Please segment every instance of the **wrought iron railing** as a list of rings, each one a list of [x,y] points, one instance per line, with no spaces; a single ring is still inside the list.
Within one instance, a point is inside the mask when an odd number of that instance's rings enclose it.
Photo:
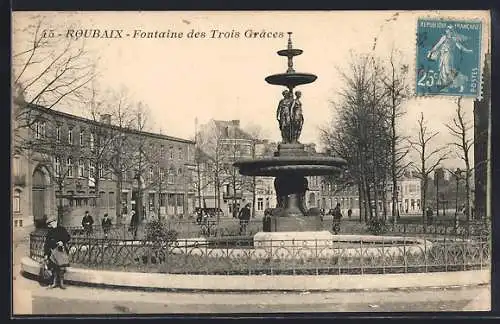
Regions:
[[[218,223],[213,219],[199,223],[195,221],[181,220],[166,221],[167,228],[176,232],[178,238],[220,237],[251,236],[258,232],[263,230],[263,225],[262,220],[251,219],[246,226],[242,230],[238,219],[229,218],[227,219],[220,219]],[[384,232],[378,234],[403,235],[425,235],[428,239],[437,240],[460,238],[464,239],[466,238],[480,236],[488,236],[491,231],[491,224],[482,222],[462,222],[455,224],[448,222],[436,222],[430,225],[416,224],[386,224]],[[146,227],[146,223],[142,223],[138,226],[135,237],[133,230],[127,224],[112,225],[106,236],[103,229],[100,225],[94,225],[90,232],[84,230],[83,227],[66,227],[73,237],[89,237],[99,239],[103,238],[114,239],[142,239],[145,237]],[[366,224],[349,221],[345,222],[341,222],[341,229],[340,234],[344,233],[349,234],[373,234],[368,231]],[[332,220],[324,220],[322,223],[322,230],[332,230]]]
[[[308,241],[260,241],[255,245],[251,238],[219,238],[179,239],[172,242],[150,242],[143,240],[116,239],[112,238],[105,239],[90,237],[73,237],[69,243],[71,266],[107,270],[119,270],[181,274],[271,275],[280,274],[293,274],[298,275],[388,273],[440,272],[484,269],[490,267],[490,242],[488,237],[476,237],[467,239],[441,240],[432,242],[423,236],[418,238],[402,236],[397,239],[369,242],[357,240],[340,242],[320,240]],[[30,235],[30,256],[37,261],[43,259],[44,232],[35,232]]]

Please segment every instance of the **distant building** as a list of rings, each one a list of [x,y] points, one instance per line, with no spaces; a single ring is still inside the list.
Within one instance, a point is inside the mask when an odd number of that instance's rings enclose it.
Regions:
[[[203,166],[203,172],[200,172],[201,182],[205,184],[200,192],[202,204],[200,207],[216,208],[218,205],[222,210],[225,216],[230,217],[237,213],[244,204],[253,203],[253,189],[254,185],[252,177],[249,177],[240,175],[237,169],[233,167],[233,163],[238,160],[255,156],[255,145],[256,141],[247,133],[241,129],[239,120],[231,120],[227,121],[219,120],[211,120],[198,128],[196,136],[198,147],[204,157]]]
[[[360,195],[357,185],[347,184],[323,183],[321,187],[321,200],[322,198],[321,208],[328,210],[334,208],[338,202],[344,215],[347,215],[347,211],[351,208],[353,217],[359,217],[363,204],[363,199]],[[410,171],[397,181],[398,203],[397,208],[400,214],[422,214],[421,197],[421,180],[415,176]],[[392,201],[392,184],[388,184],[385,188],[378,188],[379,199],[377,203],[377,207],[381,215],[384,208],[382,198],[385,194],[386,208],[389,217],[391,215],[393,202]],[[374,208],[376,201],[371,201],[370,205]]]
[[[79,226],[85,210],[89,210],[97,223],[105,212],[113,218],[114,223],[124,221],[131,210],[137,208],[137,199],[141,198],[143,203],[142,215],[146,217],[188,214],[194,208],[194,192],[188,186],[194,166],[194,141],[169,136],[112,126],[109,115],[102,115],[99,122],[35,105],[27,105],[22,102],[15,102],[15,108],[25,112],[23,119],[14,122],[18,131],[13,141],[12,170],[13,216],[14,227],[30,226],[36,220],[57,215],[60,202],[63,209],[63,223],[67,226]],[[142,166],[141,183],[141,191],[138,187],[139,182],[132,167],[121,175],[121,190],[118,189],[118,174],[111,171],[111,166],[95,162],[94,157],[98,154],[109,154],[109,150],[104,146],[104,138],[110,146],[124,138],[131,143],[143,143],[147,150],[158,152],[156,165],[146,163]],[[17,127],[22,123],[28,122],[30,127]],[[157,182],[158,178],[164,179],[161,187]],[[29,147],[23,147],[29,138]],[[129,150],[127,157],[135,153]],[[121,198],[118,206],[117,195]],[[142,190],[142,197],[138,196]]]

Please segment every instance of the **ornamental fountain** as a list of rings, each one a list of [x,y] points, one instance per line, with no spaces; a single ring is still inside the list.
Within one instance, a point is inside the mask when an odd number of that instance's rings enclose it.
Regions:
[[[287,87],[282,93],[283,97],[278,104],[276,116],[281,133],[282,140],[273,157],[241,160],[234,163],[235,167],[239,168],[240,174],[247,176],[270,176],[275,177],[274,184],[277,200],[277,207],[280,212],[273,215],[272,232],[288,232],[287,238],[305,237],[312,238],[318,237],[313,232],[321,229],[321,216],[307,216],[305,204],[305,195],[308,188],[307,176],[317,176],[339,174],[346,164],[345,160],[339,158],[323,156],[306,151],[305,146],[299,142],[301,132],[304,119],[302,113],[301,92],[293,90],[298,86],[308,84],[313,82],[317,79],[316,75],[308,73],[299,73],[294,70],[293,58],[304,53],[301,49],[293,48],[291,36],[293,33],[289,32],[287,48],[276,52],[280,56],[288,57],[288,68],[286,72],[272,75],[265,78],[267,83]]]

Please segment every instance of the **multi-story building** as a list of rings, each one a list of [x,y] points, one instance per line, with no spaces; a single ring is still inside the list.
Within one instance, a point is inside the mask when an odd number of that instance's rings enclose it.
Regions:
[[[194,141],[111,125],[111,115],[102,114],[100,120],[93,120],[38,106],[17,102],[14,108],[24,111],[22,121],[15,122],[18,135],[14,138],[12,159],[13,213],[14,226],[21,227],[32,224],[34,220],[49,216],[62,215],[63,223],[68,226],[79,225],[85,209],[89,211],[97,222],[105,212],[120,223],[132,209],[137,209],[139,198],[144,206],[140,212],[144,218],[154,216],[181,215],[192,212],[194,205],[194,192],[188,185],[191,180],[194,167]]]
[[[253,189],[255,185],[252,177],[243,176],[239,174],[237,168],[233,167],[233,163],[240,159],[255,157],[255,145],[256,141],[248,134],[241,129],[239,120],[221,121],[223,120],[210,120],[209,122],[199,127],[196,135],[199,151],[200,149],[200,162],[202,171],[200,171],[201,196],[199,200],[203,201],[203,206],[211,208],[220,208],[225,216],[231,216],[236,215],[242,205],[253,202]]]
[[[360,207],[363,201],[357,186],[349,184],[347,185],[331,183],[322,183],[321,188],[321,208],[328,210],[334,208],[338,202],[344,215],[347,215],[347,211],[351,208],[353,217],[359,216],[361,211]],[[406,214],[421,214],[422,210],[421,201],[421,180],[410,172],[408,172],[398,180],[398,204],[397,208],[401,215]],[[385,195],[386,209],[389,215],[392,210],[392,184],[388,184],[385,188],[379,188],[379,199],[377,203],[378,210],[381,211],[384,209],[382,196]],[[374,208],[376,201],[372,201],[370,205]]]

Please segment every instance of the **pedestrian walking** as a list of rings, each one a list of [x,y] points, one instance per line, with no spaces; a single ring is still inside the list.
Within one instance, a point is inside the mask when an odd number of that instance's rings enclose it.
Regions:
[[[131,218],[129,226],[128,231],[133,234],[133,238],[136,239],[137,235],[138,228],[139,222],[138,214],[134,211],[136,210],[132,210],[131,213]]]
[[[89,211],[85,211],[85,214],[83,218],[82,219],[82,226],[86,234],[88,235],[92,234],[93,230],[93,226],[94,222],[93,218],[89,213]]]
[[[342,216],[341,210],[340,207],[340,203],[337,203],[337,204],[333,211],[333,224],[332,229],[334,233],[334,234],[338,234],[340,231],[340,223]]]
[[[71,237],[66,228],[59,224],[55,217],[48,220],[48,224],[49,229],[47,233],[44,245],[44,260],[52,274],[52,283],[48,288],[54,288],[58,286],[62,289],[65,289],[64,280],[64,275],[69,264],[69,254],[68,243]]]
[[[266,232],[271,232],[272,228],[272,209],[268,208],[264,211],[263,224],[263,231]]]
[[[352,217],[352,209],[348,209],[347,215],[348,213],[348,218],[351,219]]]
[[[246,234],[247,225],[248,225],[251,216],[250,213],[250,203],[248,203],[241,209],[239,213],[238,218],[240,221],[240,228],[239,232],[241,236],[242,235]]]
[[[108,237],[108,233],[109,233],[112,226],[112,223],[110,218],[109,218],[107,213],[105,213],[103,218],[101,222],[102,230],[103,228],[104,235],[107,240]]]
[[[431,207],[427,207],[426,214],[427,218],[427,222],[429,225],[433,223],[433,211]]]

